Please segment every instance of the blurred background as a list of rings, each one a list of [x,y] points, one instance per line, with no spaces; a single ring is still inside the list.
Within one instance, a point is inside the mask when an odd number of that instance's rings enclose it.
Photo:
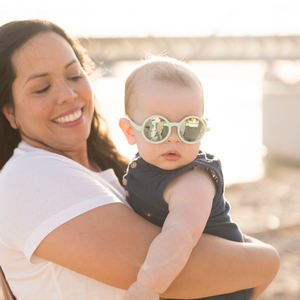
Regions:
[[[300,300],[300,292],[300,116],[300,1],[282,0],[212,0],[208,1],[198,0],[153,0],[149,1],[135,0],[100,0],[70,1],[0,0],[0,25],[14,20],[39,18],[51,21],[61,26],[70,34],[79,38],[96,63],[98,75],[94,81],[98,100],[97,105],[108,121],[113,139],[121,153],[130,158],[136,153],[136,147],[128,145],[118,126],[118,119],[124,116],[123,98],[125,78],[137,64],[149,54],[170,56],[185,61],[193,67],[203,83],[205,102],[205,117],[209,118],[210,133],[205,136],[200,148],[218,156],[222,161],[226,187],[226,197],[232,205],[231,215],[244,232],[275,246],[281,255],[281,268],[275,280],[260,299],[278,299]]]

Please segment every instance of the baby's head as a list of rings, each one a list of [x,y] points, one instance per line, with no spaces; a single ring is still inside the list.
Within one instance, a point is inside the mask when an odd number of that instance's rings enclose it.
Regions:
[[[120,126],[124,133],[127,139],[129,144],[137,144],[139,153],[144,160],[163,169],[174,169],[182,167],[195,159],[197,155],[201,143],[199,139],[205,133],[206,127],[203,119],[204,103],[202,86],[200,80],[188,65],[175,59],[164,57],[153,57],[143,62],[128,76],[125,86],[125,113],[133,121],[131,122],[123,117],[120,121]],[[179,136],[176,126],[168,127],[167,122],[178,123],[184,120],[179,126]],[[141,132],[137,127],[143,125],[144,121],[151,116],[157,116],[147,121],[145,127]],[[184,119],[192,116],[193,118]]]

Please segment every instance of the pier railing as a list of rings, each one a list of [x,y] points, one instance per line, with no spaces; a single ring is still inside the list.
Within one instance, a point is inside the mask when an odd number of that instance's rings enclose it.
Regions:
[[[300,36],[276,36],[220,37],[146,37],[108,38],[84,38],[80,39],[82,43],[87,49],[93,59],[112,63],[116,61],[141,60],[148,54],[160,55],[165,53],[172,57],[186,61],[191,60],[265,60],[269,61],[279,59],[283,60],[287,59],[289,60],[300,59]]]

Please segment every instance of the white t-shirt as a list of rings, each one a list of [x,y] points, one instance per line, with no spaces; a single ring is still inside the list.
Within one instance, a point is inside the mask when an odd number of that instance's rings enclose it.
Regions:
[[[49,233],[62,224],[75,217],[94,208],[107,204],[125,202],[124,192],[117,179],[112,169],[101,172],[92,172],[81,165],[66,157],[33,147],[22,141],[0,175],[0,262],[13,292],[18,300],[38,300],[43,299],[48,300],[79,300],[88,299],[115,300],[122,299],[125,291],[107,285],[40,258],[33,254],[38,245]]]

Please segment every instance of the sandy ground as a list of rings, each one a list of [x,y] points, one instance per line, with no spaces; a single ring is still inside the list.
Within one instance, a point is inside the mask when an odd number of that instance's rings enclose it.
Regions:
[[[259,300],[300,300],[300,168],[293,168],[275,165],[267,168],[266,177],[256,182],[239,184],[226,187],[225,195],[230,202],[232,207],[231,212],[232,219],[238,223],[243,232],[272,245],[278,250],[281,258],[281,264],[280,269],[275,279],[265,292],[260,296]]]
[[[267,166],[266,176],[261,180],[254,182],[238,184],[227,186],[225,194],[232,206],[231,213],[232,219],[238,223],[242,231],[274,246],[279,252],[281,259],[281,266],[277,276],[273,282],[264,293],[260,296],[259,300],[300,300],[300,168],[294,168],[277,165]],[[0,294],[0,300],[4,300],[1,292]]]

